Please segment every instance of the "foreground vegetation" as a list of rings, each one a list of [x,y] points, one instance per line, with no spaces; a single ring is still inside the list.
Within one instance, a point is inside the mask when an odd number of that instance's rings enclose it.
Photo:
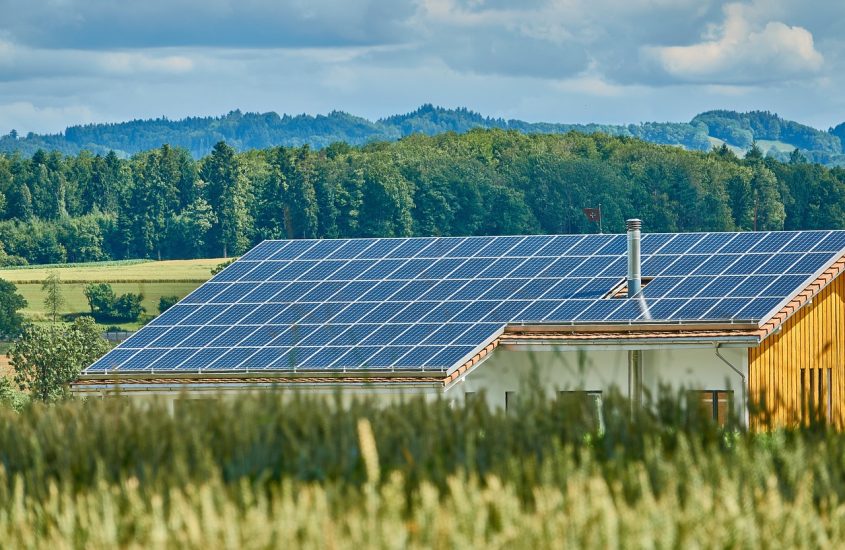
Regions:
[[[29,406],[20,413],[0,410],[0,540],[13,547],[206,547],[450,547],[836,547],[845,543],[845,436],[818,427],[756,435],[717,427],[677,400],[661,398],[653,410],[630,419],[626,403],[614,397],[605,400],[603,430],[598,432],[592,411],[579,401],[547,403],[525,397],[511,414],[490,410],[478,399],[465,406],[411,400],[381,409],[371,403],[282,399],[277,393],[243,398],[177,402],[173,414],[161,403],[146,407],[122,399]]]

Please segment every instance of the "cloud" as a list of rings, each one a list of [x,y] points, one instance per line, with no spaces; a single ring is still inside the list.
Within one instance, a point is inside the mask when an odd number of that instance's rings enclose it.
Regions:
[[[129,74],[136,75],[172,75],[190,72],[194,67],[195,61],[186,55],[175,55],[168,50],[137,51],[52,50],[27,47],[0,40],[0,82],[38,78],[121,76]]]
[[[787,25],[778,21],[768,21],[761,27],[757,27],[747,18],[745,7],[739,4],[732,4],[725,7],[725,19],[721,25],[709,27],[702,42],[686,46],[652,47],[643,48],[645,55],[655,60],[666,73],[680,81],[711,84],[756,84],[801,78],[818,74],[823,65],[824,58],[815,48],[813,35],[805,28]]]
[[[542,121],[579,122],[628,122],[644,120],[683,120],[710,108],[767,109],[824,127],[841,122],[845,97],[837,92],[845,85],[845,36],[840,32],[845,18],[845,2],[829,0],[808,7],[789,0],[630,0],[146,0],[137,3],[106,0],[0,0],[0,134],[14,126],[20,131],[57,131],[67,124],[160,116],[217,115],[232,109],[319,113],[339,109],[374,118],[412,109],[425,102],[474,108],[485,114]]]
[[[94,116],[89,107],[82,105],[75,105],[59,107],[37,107],[30,102],[19,101],[0,105],[0,128],[9,129],[24,129],[24,131],[57,131],[66,127],[69,121],[90,120]]]
[[[286,47],[355,46],[393,43],[403,39],[402,21],[414,13],[415,7],[411,2],[388,0],[297,0],[293,1],[265,0],[146,0],[138,2],[116,2],[112,0],[62,0],[54,1],[0,0],[0,10],[4,20],[0,24],[16,42],[38,48],[105,49],[170,47],[234,47],[275,48]]]

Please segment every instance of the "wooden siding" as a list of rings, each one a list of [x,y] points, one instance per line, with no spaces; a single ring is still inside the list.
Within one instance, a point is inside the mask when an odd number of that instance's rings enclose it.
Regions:
[[[840,275],[784,323],[779,330],[765,338],[758,347],[749,349],[748,363],[749,367],[748,381],[750,402],[763,406],[751,417],[751,426],[764,427],[767,415],[774,426],[792,426],[809,419],[812,410],[817,410],[822,417],[827,418],[829,404],[830,421],[839,428],[845,426],[845,276]]]

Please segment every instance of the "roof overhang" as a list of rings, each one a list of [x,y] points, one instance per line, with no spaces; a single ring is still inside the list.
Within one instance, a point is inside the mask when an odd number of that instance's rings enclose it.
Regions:
[[[78,394],[93,393],[175,392],[190,391],[220,392],[288,388],[304,388],[330,390],[337,388],[359,387],[364,388],[416,389],[437,388],[442,387],[442,375],[435,372],[411,373],[357,372],[353,374],[301,373],[265,373],[255,374],[233,373],[201,373],[157,374],[137,373],[82,375],[72,385],[73,392]]]
[[[498,347],[526,351],[561,350],[565,348],[579,349],[639,349],[679,347],[753,347],[760,344],[760,329],[758,324],[753,322],[742,322],[721,321],[708,323],[696,322],[692,323],[680,322],[606,323],[528,324],[508,325],[501,334],[474,356],[450,369],[442,382],[448,386],[479,365]]]
[[[845,271],[845,251],[841,251],[828,266],[821,270],[809,280],[802,290],[784,302],[763,318],[760,324],[761,340],[775,332],[784,323],[803,307],[812,302],[813,298]]]

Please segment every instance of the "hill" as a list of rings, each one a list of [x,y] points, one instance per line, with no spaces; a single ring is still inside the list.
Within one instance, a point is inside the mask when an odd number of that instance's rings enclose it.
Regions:
[[[623,125],[536,123],[487,117],[464,108],[446,109],[428,104],[410,113],[373,121],[338,111],[323,115],[280,115],[276,113],[244,113],[238,110],[216,117],[192,117],[179,120],[159,119],[72,126],[60,134],[19,136],[13,131],[0,139],[0,152],[17,152],[29,157],[40,149],[75,155],[84,150],[102,154],[112,150],[124,158],[166,144],[187,149],[195,159],[208,154],[216,142],[225,141],[240,151],[284,145],[322,148],[336,142],[360,145],[375,141],[394,141],[413,134],[435,135],[445,132],[462,133],[475,128],[514,130],[525,133],[601,132],[616,136],[636,137],[653,143],[675,145],[694,150],[709,150],[716,142],[745,152],[754,141],[765,141],[764,153],[784,161],[796,147],[809,160],[829,165],[845,165],[842,142],[845,137],[845,124],[823,131],[762,111],[739,113],[731,111],[710,111],[698,115],[689,122],[651,122]]]

